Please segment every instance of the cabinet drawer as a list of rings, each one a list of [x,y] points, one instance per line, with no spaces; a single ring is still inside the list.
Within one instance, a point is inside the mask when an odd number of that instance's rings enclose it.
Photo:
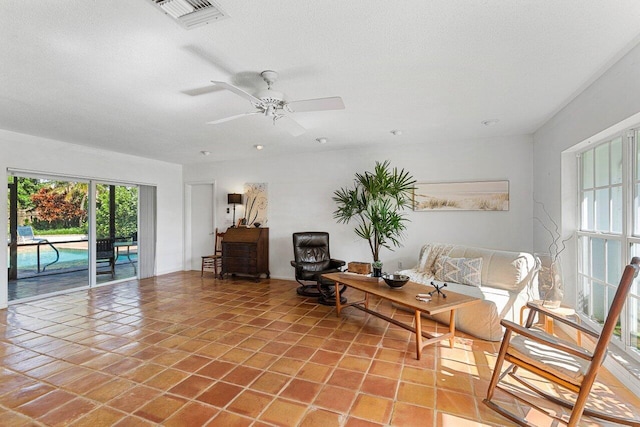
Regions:
[[[223,260],[223,272],[233,272],[253,274],[257,273],[257,264],[256,259],[236,258],[227,258]]]
[[[252,245],[252,246],[243,245],[229,244],[223,248],[223,257],[249,257],[256,258],[257,254],[256,247]]]

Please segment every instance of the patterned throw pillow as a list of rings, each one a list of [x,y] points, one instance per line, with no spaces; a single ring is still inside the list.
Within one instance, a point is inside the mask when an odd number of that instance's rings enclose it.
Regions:
[[[440,281],[447,282],[452,282],[480,287],[481,285],[482,258],[453,258],[446,256],[441,256],[436,260],[435,267],[435,278]]]
[[[449,244],[432,243],[428,247],[424,252],[419,264],[422,266],[421,271],[435,273],[435,264],[438,258],[444,255],[448,255],[452,249],[453,249],[454,245]]]

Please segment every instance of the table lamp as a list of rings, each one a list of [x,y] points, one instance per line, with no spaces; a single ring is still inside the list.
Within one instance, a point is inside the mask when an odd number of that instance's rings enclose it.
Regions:
[[[227,199],[228,197],[228,204],[232,204],[233,206],[233,219],[232,226],[230,227],[235,227],[235,221],[236,205],[238,204],[242,204],[242,194],[236,193],[229,193]]]

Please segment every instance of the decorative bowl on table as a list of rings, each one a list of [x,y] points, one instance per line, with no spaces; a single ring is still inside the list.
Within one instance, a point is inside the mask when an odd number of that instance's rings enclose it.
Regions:
[[[400,288],[404,285],[409,281],[409,276],[405,275],[397,274],[383,274],[382,277],[386,284],[392,288]]]

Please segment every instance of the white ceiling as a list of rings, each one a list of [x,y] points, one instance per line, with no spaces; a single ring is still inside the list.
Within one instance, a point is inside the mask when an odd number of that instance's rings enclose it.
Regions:
[[[392,143],[436,143],[440,141],[532,133],[640,40],[640,0],[405,0],[401,1],[353,0],[302,1],[298,0],[217,0],[230,18],[187,31],[145,0],[65,1],[1,0],[0,13],[0,128],[64,141],[183,164]],[[346,110],[294,114],[297,121],[309,131],[294,138],[262,116],[251,116],[217,125],[205,125],[208,121],[253,110],[247,101],[230,92],[212,86],[210,80],[228,81],[252,93],[265,87],[258,73],[268,68],[281,73],[275,88],[294,100],[340,95],[345,102]],[[500,119],[495,126],[482,126],[482,120]],[[322,146],[314,140],[324,136],[330,141]],[[262,153],[252,149],[256,143],[266,146]],[[402,129],[402,136],[391,136],[392,129]],[[207,157],[200,155],[202,149],[213,153]]]

